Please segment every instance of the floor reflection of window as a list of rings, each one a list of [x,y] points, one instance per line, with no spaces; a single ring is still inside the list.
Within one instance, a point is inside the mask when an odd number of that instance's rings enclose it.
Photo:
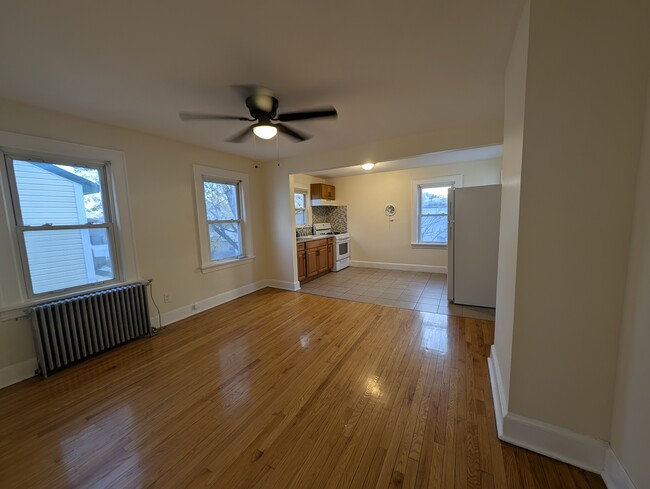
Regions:
[[[423,330],[421,345],[424,350],[436,352],[442,354],[446,354],[448,351],[448,336],[446,328],[430,327],[425,327]]]

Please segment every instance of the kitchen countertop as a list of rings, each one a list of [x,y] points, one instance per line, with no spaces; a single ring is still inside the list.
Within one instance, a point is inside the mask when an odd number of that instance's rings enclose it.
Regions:
[[[325,234],[323,235],[313,235],[301,236],[296,238],[296,242],[298,243],[315,240],[320,239],[324,239],[336,236],[335,234]]]

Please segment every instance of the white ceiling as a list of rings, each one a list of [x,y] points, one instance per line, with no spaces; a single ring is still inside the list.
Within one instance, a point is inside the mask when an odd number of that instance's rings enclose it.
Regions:
[[[522,0],[407,0],[337,0],[314,2],[304,0],[244,1],[192,0],[114,0],[99,2],[84,0],[0,0],[0,58],[2,62],[0,96],[90,119],[153,133],[258,159],[303,155],[416,133],[445,126],[455,126],[502,117],[503,108],[504,70]],[[223,142],[246,125],[240,121],[180,122],[178,111],[212,112],[248,116],[245,105],[234,85],[258,84],[271,88],[280,102],[279,113],[330,104],[338,109],[339,119],[290,123],[294,128],[313,134],[312,140],[297,144],[281,135],[279,142],[250,139],[242,144]]]
[[[396,171],[400,170],[464,162],[477,161],[503,157],[503,145],[493,145],[484,147],[445,151],[425,154],[391,161],[377,162],[371,170],[365,170],[359,165],[306,173],[309,175],[326,179],[384,172]]]

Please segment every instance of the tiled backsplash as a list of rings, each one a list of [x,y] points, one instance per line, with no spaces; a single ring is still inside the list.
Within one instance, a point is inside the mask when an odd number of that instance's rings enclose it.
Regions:
[[[312,209],[312,223],[331,223],[333,231],[341,233],[348,232],[347,223],[347,206],[314,206]]]

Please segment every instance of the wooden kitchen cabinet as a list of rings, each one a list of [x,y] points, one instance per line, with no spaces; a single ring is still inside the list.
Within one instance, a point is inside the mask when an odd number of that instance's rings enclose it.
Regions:
[[[297,244],[298,276],[299,282],[307,281],[325,274],[331,270],[333,261],[333,239],[319,239]]]
[[[306,257],[305,244],[300,242],[297,246],[297,253],[298,275],[298,280],[301,281],[305,280],[307,278],[306,271]]]
[[[328,239],[327,250],[328,262],[329,270],[331,270],[334,266],[334,241],[333,237]]]
[[[310,189],[311,199],[318,199],[335,200],[335,186],[326,184],[311,184]]]

